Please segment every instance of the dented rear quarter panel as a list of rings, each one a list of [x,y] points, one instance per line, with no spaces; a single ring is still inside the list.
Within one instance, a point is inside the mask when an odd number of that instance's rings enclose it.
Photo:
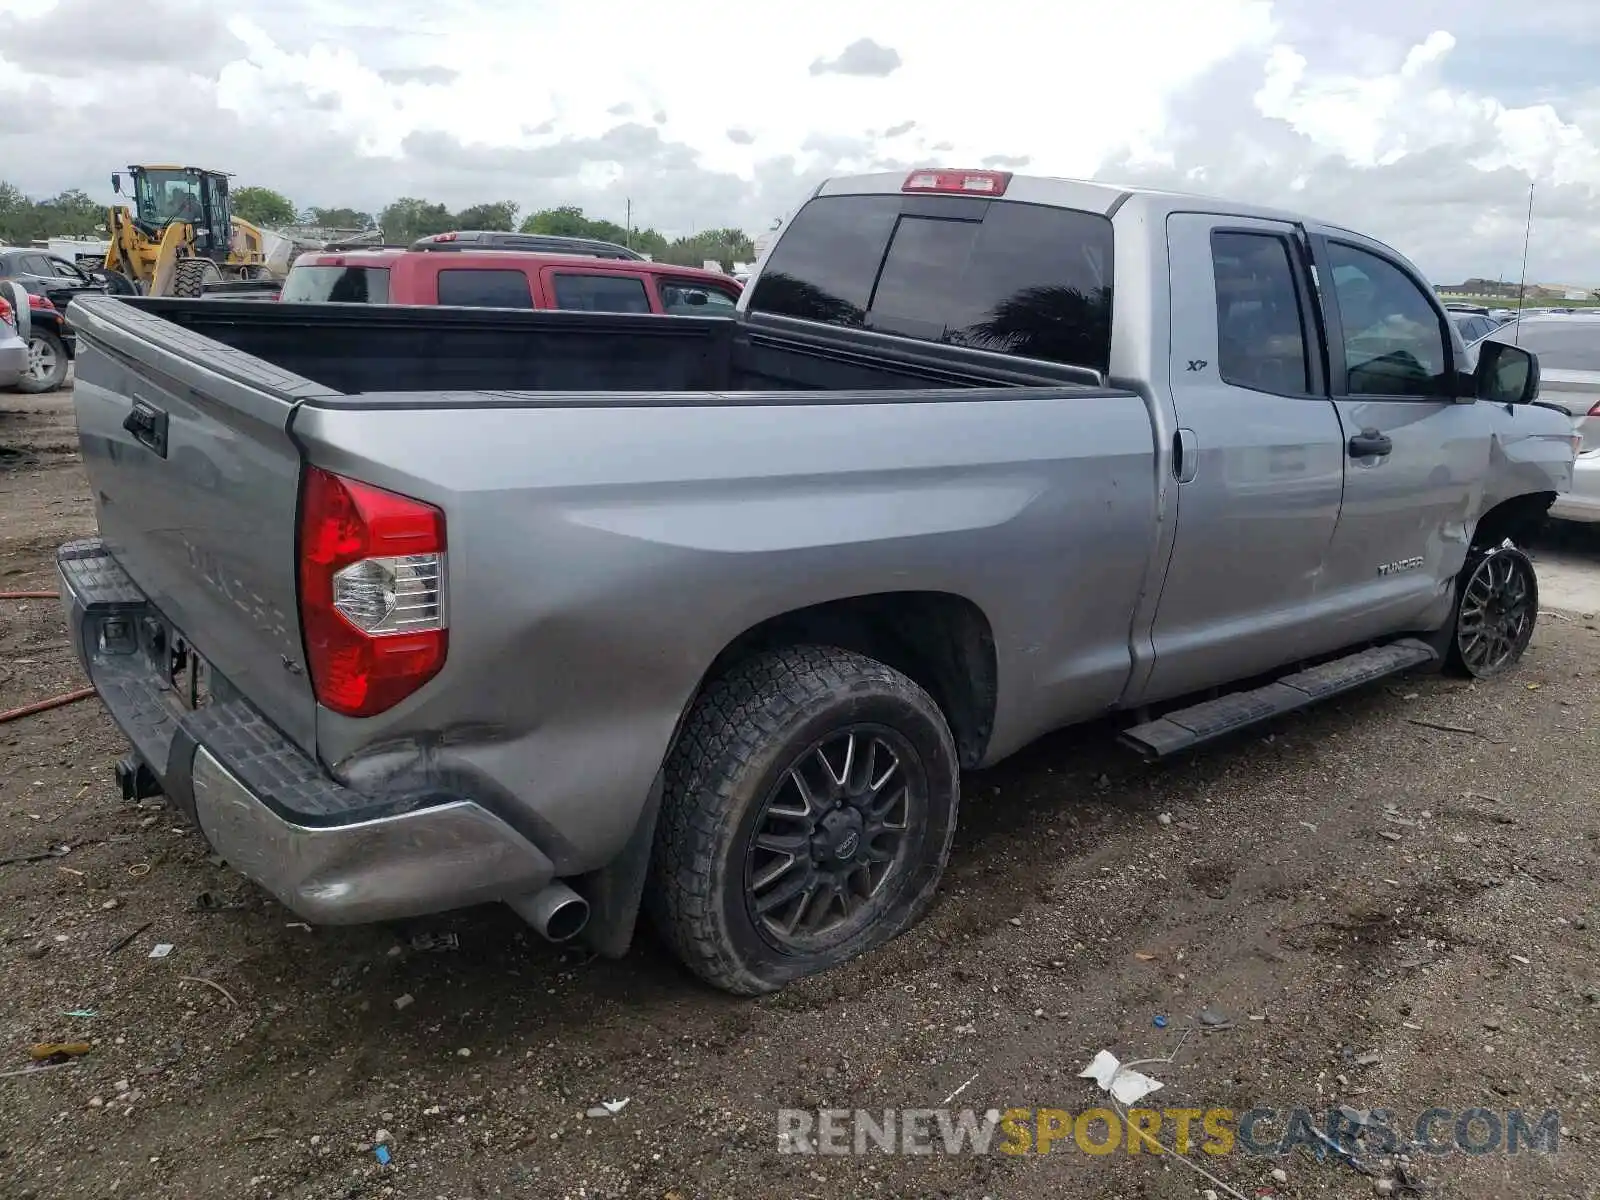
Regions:
[[[633,829],[678,723],[717,654],[742,633],[770,617],[832,599],[886,592],[931,591],[967,598],[992,626],[1000,687],[987,758],[999,757],[1052,727],[1110,709],[1130,672],[1129,619],[1153,559],[1157,519],[1153,430],[1144,400],[1134,394],[1085,396],[1046,388],[948,394],[931,402],[804,403],[749,394],[676,405],[618,396],[614,407],[541,402],[525,407],[366,410],[302,405],[291,427],[311,463],[431,502],[447,513],[450,652],[441,674],[393,711],[360,721],[318,711],[318,753],[342,781],[364,791],[403,782],[462,788],[538,841],[563,875],[596,868],[612,857]]]

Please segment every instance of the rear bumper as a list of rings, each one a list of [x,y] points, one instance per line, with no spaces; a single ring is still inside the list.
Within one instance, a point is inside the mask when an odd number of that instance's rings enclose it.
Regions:
[[[1560,519],[1588,522],[1600,522],[1600,453],[1591,453],[1579,456],[1574,466],[1572,485],[1568,492],[1560,494],[1550,509],[1550,515]]]
[[[68,627],[79,658],[110,714],[158,778],[171,801],[189,813],[219,855],[309,922],[349,924],[414,916],[531,894],[552,880],[552,863],[537,847],[495,815],[464,797],[442,794],[371,796],[341,786],[264,718],[223,679],[213,680],[214,701],[196,711],[183,707],[159,666],[150,639],[165,621],[98,539],[61,546],[57,556]]]

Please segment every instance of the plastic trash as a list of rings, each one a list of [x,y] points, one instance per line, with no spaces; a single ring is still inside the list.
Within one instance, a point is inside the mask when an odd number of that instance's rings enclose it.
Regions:
[[[1122,1104],[1130,1105],[1147,1095],[1163,1087],[1163,1083],[1139,1072],[1124,1068],[1118,1059],[1108,1050],[1101,1050],[1080,1074],[1079,1078],[1090,1078]]]

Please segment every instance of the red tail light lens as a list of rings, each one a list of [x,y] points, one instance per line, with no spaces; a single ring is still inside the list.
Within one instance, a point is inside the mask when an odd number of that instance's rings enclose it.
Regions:
[[[31,309],[54,312],[56,308],[52,301],[45,297],[30,293],[29,296],[29,305]]]
[[[346,716],[365,717],[385,711],[415,692],[441,669],[447,654],[445,599],[445,521],[442,512],[431,505],[315,468],[308,468],[302,486],[300,521],[300,609],[311,677],[318,703]]]
[[[924,169],[911,172],[901,188],[906,192],[926,192],[1000,196],[1004,194],[1012,177],[1011,172],[980,170],[960,170]]]
[[[18,328],[14,311],[11,302],[0,296],[0,322],[14,330]]]

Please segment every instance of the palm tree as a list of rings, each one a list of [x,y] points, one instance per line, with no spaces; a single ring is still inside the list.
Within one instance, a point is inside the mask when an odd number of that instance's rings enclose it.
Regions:
[[[969,327],[959,338],[965,345],[1105,371],[1110,340],[1111,301],[1112,289],[1106,285],[1089,292],[1065,285],[1043,285],[1021,290],[996,305],[988,320]]]
[[[782,272],[766,271],[759,276],[750,304],[751,309],[803,319],[856,328],[865,324],[865,310],[829,293],[812,283]]]

